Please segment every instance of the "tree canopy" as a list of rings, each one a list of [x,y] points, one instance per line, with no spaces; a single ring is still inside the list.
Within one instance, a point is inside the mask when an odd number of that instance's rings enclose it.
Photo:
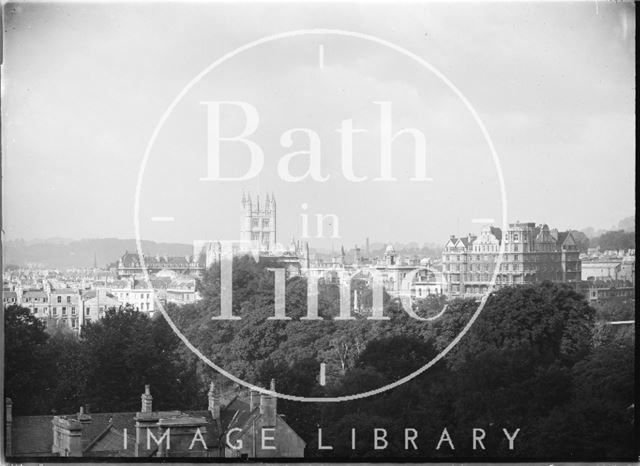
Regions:
[[[310,456],[375,457],[492,458],[587,459],[628,459],[634,456],[632,405],[634,401],[634,333],[605,331],[597,319],[630,312],[614,303],[597,311],[570,286],[546,282],[535,285],[505,287],[492,294],[471,328],[446,357],[410,381],[373,397],[331,404],[301,403],[279,399],[278,410],[306,442]],[[398,301],[385,296],[384,312],[389,320],[370,320],[353,310],[354,320],[333,320],[339,313],[339,288],[328,282],[319,284],[319,314],[323,320],[300,320],[307,312],[306,279],[296,276],[286,282],[286,313],[292,320],[269,320],[274,314],[274,274],[249,257],[235,259],[233,273],[234,313],[242,320],[224,321],[211,319],[220,311],[220,274],[213,266],[197,284],[204,300],[184,306],[167,305],[168,314],[193,345],[226,370],[251,383],[265,386],[275,377],[278,392],[299,396],[340,396],[366,392],[394,382],[423,367],[451,343],[478,310],[477,301],[458,299],[449,301],[445,314],[431,322],[416,321],[403,311]],[[80,404],[90,404],[94,411],[138,410],[142,386],[152,384],[155,404],[160,409],[202,408],[206,398],[203,392],[211,379],[233,391],[232,385],[202,362],[177,339],[163,318],[152,319],[131,309],[110,310],[104,318],[87,326],[79,338],[59,332],[49,335],[44,325],[26,310],[13,306],[6,311],[7,395],[13,398],[16,415],[75,411]],[[419,429],[422,441],[420,451],[406,450],[401,440],[404,427]],[[435,315],[445,301],[439,296],[414,303],[419,315]],[[383,451],[373,449],[372,428],[388,428],[389,448]],[[471,428],[483,428],[487,433],[484,450],[473,450],[470,440]],[[444,427],[456,441],[456,451],[435,448]],[[510,450],[501,429],[521,430],[514,450]],[[317,450],[317,427],[334,446],[333,451]],[[357,429],[356,448],[351,449],[350,429]],[[324,364],[326,384],[320,384],[320,365]]]

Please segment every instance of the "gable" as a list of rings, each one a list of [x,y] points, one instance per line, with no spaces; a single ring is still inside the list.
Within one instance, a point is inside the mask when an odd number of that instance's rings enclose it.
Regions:
[[[278,444],[280,456],[287,457],[302,457],[304,454],[304,450],[306,446],[306,442],[296,433],[280,415],[277,415],[276,422],[276,433],[281,435],[280,440],[283,444]]]
[[[276,416],[275,432],[268,431],[264,433],[275,440],[271,441],[265,440],[266,445],[276,447],[272,449],[262,449],[262,429],[272,429],[272,427],[264,425],[263,417],[258,411],[250,417],[244,425],[241,432],[231,437],[231,443],[235,443],[237,439],[241,439],[242,447],[240,450],[232,450],[231,452],[237,455],[251,452],[250,455],[254,452],[256,457],[299,458],[303,457],[306,443],[286,422],[280,415]]]
[[[451,239],[449,239],[445,245],[445,249],[446,248],[454,247],[455,246],[455,242]]]
[[[562,235],[566,235],[563,242],[561,244],[563,247],[564,245],[571,246],[575,246],[576,244],[575,240],[571,232],[568,232]]]
[[[124,431],[116,428],[112,425],[111,425],[86,448],[85,453],[86,456],[106,456],[110,454],[116,454],[119,456],[134,456],[135,452],[135,436],[130,434],[132,433],[127,430],[127,436],[126,447],[125,449]]]

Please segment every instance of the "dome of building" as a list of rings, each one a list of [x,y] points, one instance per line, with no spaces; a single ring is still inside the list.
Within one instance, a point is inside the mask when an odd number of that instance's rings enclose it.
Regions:
[[[169,269],[165,269],[156,273],[156,276],[159,277],[175,278],[177,274],[175,271]]]
[[[385,251],[385,255],[395,255],[395,250],[393,246],[391,244],[387,246]]]

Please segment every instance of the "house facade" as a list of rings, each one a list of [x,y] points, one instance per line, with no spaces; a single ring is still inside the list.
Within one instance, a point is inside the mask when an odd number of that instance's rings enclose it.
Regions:
[[[479,297],[486,293],[496,273],[495,288],[511,285],[538,283],[547,280],[556,282],[579,283],[581,279],[581,264],[578,248],[571,232],[560,232],[545,225],[518,222],[510,224],[507,232],[492,226],[484,227],[479,236],[470,235],[462,237],[451,236],[444,247],[442,255],[442,270],[447,283],[447,296],[458,296]],[[497,270],[500,251],[504,244],[504,253],[501,264]]]

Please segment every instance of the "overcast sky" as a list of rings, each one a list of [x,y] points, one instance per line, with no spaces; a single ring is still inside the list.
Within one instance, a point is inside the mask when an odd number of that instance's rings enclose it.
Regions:
[[[426,60],[459,89],[478,112],[495,144],[505,180],[509,220],[531,221],[561,228],[608,228],[635,212],[634,63],[635,16],[632,4],[589,2],[582,3],[452,4],[345,4],[250,3],[76,4],[21,4],[5,6],[2,120],[4,238],[134,238],[134,192],[142,158],[153,131],[172,101],[194,77],[223,55],[251,41],[285,31],[322,28],[359,32],[396,44]],[[143,239],[189,242],[195,239],[233,239],[238,237],[241,193],[275,192],[278,204],[278,241],[285,243],[302,234],[301,214],[334,213],[339,219],[339,239],[313,240],[317,246],[362,244],[367,236],[373,241],[444,242],[449,235],[480,231],[473,218],[493,218],[501,224],[501,200],[496,167],[479,128],[462,102],[436,75],[389,47],[357,38],[328,34],[298,36],[265,43],[239,54],[206,75],[186,93],[165,122],[150,153],[141,188],[140,219]],[[243,182],[200,181],[207,175],[207,113],[202,101],[243,101],[259,111],[260,125],[250,137],[265,153],[264,167],[259,176]],[[372,181],[380,172],[380,106],[375,101],[391,101],[393,131],[416,127],[426,136],[429,182],[412,180],[414,146],[411,137],[403,134],[393,144],[393,170],[398,182]],[[288,153],[309,149],[306,136],[297,133],[288,149],[281,144],[282,134],[292,128],[311,128],[321,138],[321,170],[329,181],[286,182],[277,175],[277,162]],[[354,172],[368,178],[359,184],[346,180],[341,169],[340,121],[352,118],[355,128],[367,130],[354,136]],[[247,147],[238,143],[223,143],[223,176],[239,175],[249,169]],[[220,128],[224,135],[239,134],[246,122],[241,110],[228,108]],[[295,159],[290,172],[299,175],[307,169],[302,156]],[[153,222],[151,217],[174,217],[174,222]]]

